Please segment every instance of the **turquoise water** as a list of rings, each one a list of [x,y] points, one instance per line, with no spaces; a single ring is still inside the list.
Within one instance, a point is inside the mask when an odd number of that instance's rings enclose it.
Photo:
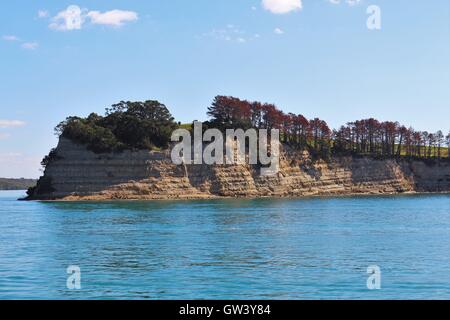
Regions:
[[[243,200],[160,202],[47,203],[15,201],[23,192],[0,192],[0,299],[7,299],[299,299],[450,299],[450,195],[433,195],[386,197],[325,198],[285,200]],[[78,265],[81,270],[81,290],[69,290],[66,285],[67,275],[66,270],[69,265]],[[381,270],[381,290],[369,290],[366,285],[368,265],[378,265]]]

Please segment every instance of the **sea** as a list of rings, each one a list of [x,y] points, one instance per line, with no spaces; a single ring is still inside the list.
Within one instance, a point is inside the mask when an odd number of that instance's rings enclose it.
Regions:
[[[193,201],[54,202],[30,202],[17,200],[25,195],[25,191],[0,191],[0,299],[227,299],[295,300],[390,299],[450,299],[450,194],[383,196],[331,197],[286,199],[236,199]]]

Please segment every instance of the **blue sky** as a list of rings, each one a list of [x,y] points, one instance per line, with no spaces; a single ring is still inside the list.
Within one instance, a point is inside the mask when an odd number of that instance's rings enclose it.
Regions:
[[[40,1],[22,0],[0,2],[0,177],[39,177],[40,160],[57,142],[52,130],[58,122],[71,115],[85,116],[91,112],[102,113],[105,107],[120,100],[156,99],[166,104],[178,121],[205,120],[206,109],[215,95],[221,94],[274,103],[287,112],[301,113],[310,118],[318,116],[335,128],[349,121],[373,116],[381,120],[395,120],[423,131],[450,130],[450,5],[448,0],[419,1],[401,0],[342,1],[330,0],[154,0]],[[381,10],[381,30],[369,30],[365,24],[369,16],[366,12],[368,5],[377,5]]]

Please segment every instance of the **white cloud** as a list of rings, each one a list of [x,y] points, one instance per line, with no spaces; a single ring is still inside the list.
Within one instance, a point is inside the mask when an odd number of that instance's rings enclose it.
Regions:
[[[85,19],[85,9],[82,10],[79,6],[75,5],[71,5],[66,9],[60,12],[54,17],[53,16],[52,21],[49,27],[54,30],[63,31],[77,30],[81,29]]]
[[[300,0],[262,0],[262,6],[267,10],[275,14],[283,14],[302,9],[302,1]]]
[[[21,40],[17,37],[13,35],[5,35],[1,38],[3,38],[3,40],[8,41],[19,41]]]
[[[229,42],[233,42],[243,44],[256,39],[260,38],[260,35],[258,34],[249,35],[243,30],[236,26],[232,24],[228,24],[225,28],[218,29],[214,29],[210,32],[203,34],[203,37],[209,37],[213,38],[217,40],[221,40]]]
[[[41,18],[47,18],[49,16],[49,12],[46,10],[39,10],[38,13],[38,17]]]
[[[38,48],[39,44],[36,42],[25,42],[20,46],[24,49],[30,50],[34,50]]]
[[[60,12],[53,18],[49,27],[54,30],[60,31],[81,30],[87,19],[93,24],[114,26],[115,27],[121,27],[124,23],[138,20],[138,14],[133,11],[127,11],[114,9],[114,10],[104,12],[96,11],[88,11],[87,9],[83,9],[76,5],[72,5]]]
[[[34,50],[38,48],[39,44],[36,42],[29,42],[22,40],[17,37],[13,35],[6,35],[2,37],[4,41],[18,42],[23,49]],[[2,121],[1,119],[0,121]]]
[[[279,28],[275,28],[274,31],[274,33],[280,35],[284,34],[284,31],[283,30]]]
[[[17,37],[13,35],[6,35],[2,37],[4,41],[18,42],[23,49],[33,50],[37,49],[39,45],[38,43],[34,41],[32,42],[28,42],[24,40],[22,40]],[[2,120],[0,120],[0,121],[4,121]]]
[[[349,6],[353,6],[358,4],[362,1],[360,0],[345,0],[345,4],[346,2]],[[341,2],[341,0],[328,0],[330,3],[335,4],[340,4]]]
[[[0,128],[4,128],[19,127],[24,126],[26,123],[22,121],[18,120],[4,120],[0,119]]]
[[[91,19],[91,23],[95,24],[108,25],[118,27],[122,26],[126,22],[136,21],[138,19],[138,15],[136,12],[130,11],[116,10],[113,10],[102,13],[98,11],[91,11],[86,15]]]
[[[358,4],[361,0],[346,0],[346,3],[350,5],[351,6]]]

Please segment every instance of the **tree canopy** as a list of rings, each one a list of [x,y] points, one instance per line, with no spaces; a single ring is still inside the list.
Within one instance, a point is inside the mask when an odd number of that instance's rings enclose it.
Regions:
[[[363,155],[382,157],[395,157],[404,156],[422,158],[440,158],[448,156],[448,149],[443,146],[450,144],[450,134],[446,136],[440,131],[433,133],[417,131],[394,121],[381,121],[371,118],[350,122],[336,130],[332,130],[324,120],[317,118],[309,120],[301,114],[285,113],[273,104],[244,100],[229,96],[216,96],[208,109],[207,114],[210,118],[204,127],[209,128],[217,128],[223,131],[227,129],[279,129],[282,142],[296,149],[306,149],[314,155],[327,158],[334,154]],[[104,116],[93,113],[86,118],[69,117],[55,128],[57,134],[85,145],[94,152],[117,152],[127,149],[143,149],[168,148],[172,132],[179,127],[165,105],[153,100],[141,102],[122,101],[107,108]],[[50,154],[46,162],[56,155]]]
[[[87,118],[73,117],[69,117],[55,128],[56,133],[61,136],[85,145],[91,150],[98,153],[107,152],[115,152],[127,149],[144,149],[167,148],[170,141],[171,134],[178,126],[166,106],[156,101],[150,100],[143,102],[129,102],[122,101],[107,108],[105,116],[101,116],[94,113],[90,114]]]
[[[326,121],[316,118],[309,120],[300,114],[285,113],[272,104],[248,101],[226,96],[217,96],[209,108],[207,113],[210,118],[209,127],[215,127],[220,129],[237,128],[245,129],[251,127],[269,129],[275,128],[280,130],[282,142],[298,149],[308,149],[312,154],[327,158],[332,154],[343,155],[363,155],[379,157],[395,157],[404,156],[420,158],[444,158],[444,146],[450,144],[450,133],[446,136],[440,131],[433,133],[416,131],[412,128],[393,121],[386,121],[382,122],[372,118],[354,121],[348,123],[337,130],[331,130]],[[446,152],[448,158],[448,148]]]

